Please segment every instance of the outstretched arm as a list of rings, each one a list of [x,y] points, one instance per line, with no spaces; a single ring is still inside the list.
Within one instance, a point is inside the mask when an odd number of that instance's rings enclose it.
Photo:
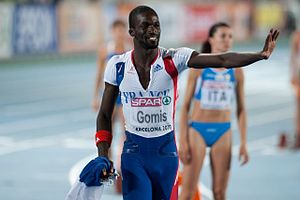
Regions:
[[[118,87],[107,83],[105,83],[105,88],[104,93],[102,99],[101,106],[98,114],[97,121],[97,132],[102,130],[107,131],[110,133],[112,132],[112,115],[116,99],[117,99],[118,94],[119,90]],[[110,146],[111,145],[107,142],[103,141],[104,142],[99,142],[97,146],[98,150],[98,155],[108,157],[108,150]]]
[[[189,61],[188,62],[188,66],[191,67],[196,68],[215,67],[222,68],[224,67],[229,68],[233,68],[245,66],[253,63],[263,59],[268,59],[273,51],[276,45],[276,41],[279,35],[279,31],[271,29],[265,41],[264,47],[262,51],[261,52],[253,53],[233,53],[211,54],[200,54],[196,52],[193,53]]]

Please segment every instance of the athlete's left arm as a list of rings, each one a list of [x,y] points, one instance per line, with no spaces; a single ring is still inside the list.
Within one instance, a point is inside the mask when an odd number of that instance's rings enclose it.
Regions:
[[[247,149],[247,122],[247,117],[245,105],[245,101],[244,84],[244,74],[242,69],[236,69],[235,72],[235,76],[237,81],[236,90],[237,113],[239,131],[240,133],[240,139],[241,143],[240,144],[239,155],[239,159],[241,163],[241,165],[243,165],[247,163],[249,159],[249,157]]]
[[[103,130],[107,131],[112,134],[112,115],[117,97],[119,92],[119,88],[118,87],[105,82],[105,87],[99,112],[97,118],[97,124],[96,122],[97,128],[97,132]],[[98,150],[98,155],[108,157],[108,150],[110,146],[111,145],[107,142],[104,141],[99,143],[97,146]]]
[[[225,68],[223,67],[230,68],[234,68],[246,66],[263,59],[268,59],[272,53],[276,45],[276,42],[279,35],[279,31],[271,29],[265,41],[265,43],[262,51],[255,53],[241,53],[233,52],[217,54],[200,54],[197,52],[193,52],[190,59],[189,58],[188,65],[189,67],[198,68],[212,67]]]

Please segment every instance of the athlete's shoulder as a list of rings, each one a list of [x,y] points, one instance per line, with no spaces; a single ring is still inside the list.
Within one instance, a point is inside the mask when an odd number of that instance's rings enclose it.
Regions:
[[[191,56],[194,51],[193,49],[185,47],[183,47],[175,49],[174,48],[166,49],[162,47],[160,47],[161,53],[162,58],[164,59],[168,57],[171,57],[172,60],[179,73],[188,68],[188,62]]]
[[[162,57],[164,58],[169,56],[173,57],[177,55],[189,55],[194,51],[196,50],[187,47],[173,48],[171,48],[167,49],[163,47],[159,47],[160,52]]]
[[[242,68],[236,68],[233,73],[234,78],[238,81],[240,81],[244,80],[244,73]]]
[[[115,55],[110,58],[107,64],[104,75],[104,81],[111,84],[116,86],[119,85],[117,77],[117,71],[119,72],[120,67],[124,69],[124,66],[126,65],[121,64],[120,66],[120,63],[127,63],[129,58],[130,59],[131,59],[130,54],[131,56],[131,51],[129,51],[119,55]]]

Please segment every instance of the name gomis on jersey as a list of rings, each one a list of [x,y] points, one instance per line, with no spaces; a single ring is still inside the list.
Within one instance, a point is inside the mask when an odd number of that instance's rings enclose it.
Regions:
[[[136,127],[136,131],[145,131],[149,132],[160,131],[164,131],[171,130],[172,126],[168,124],[167,125],[155,126],[151,126],[149,127],[150,124],[155,125],[159,124],[163,122],[167,122],[168,118],[167,117],[167,113],[162,111],[160,108],[159,111],[157,110],[153,113],[145,113],[145,112],[141,110],[137,111],[136,115],[136,119],[138,123],[143,124],[147,124],[147,126],[143,127]],[[161,97],[162,96],[158,97],[151,97],[133,98],[131,101],[131,107],[136,107],[134,108],[141,107],[160,107],[164,105],[165,105],[171,101],[169,96],[165,96]]]

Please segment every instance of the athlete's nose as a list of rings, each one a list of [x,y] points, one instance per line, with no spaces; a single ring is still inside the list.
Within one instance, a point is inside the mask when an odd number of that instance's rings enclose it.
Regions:
[[[159,33],[159,29],[154,26],[155,25],[150,25],[148,28],[148,34],[151,35],[158,35]]]

